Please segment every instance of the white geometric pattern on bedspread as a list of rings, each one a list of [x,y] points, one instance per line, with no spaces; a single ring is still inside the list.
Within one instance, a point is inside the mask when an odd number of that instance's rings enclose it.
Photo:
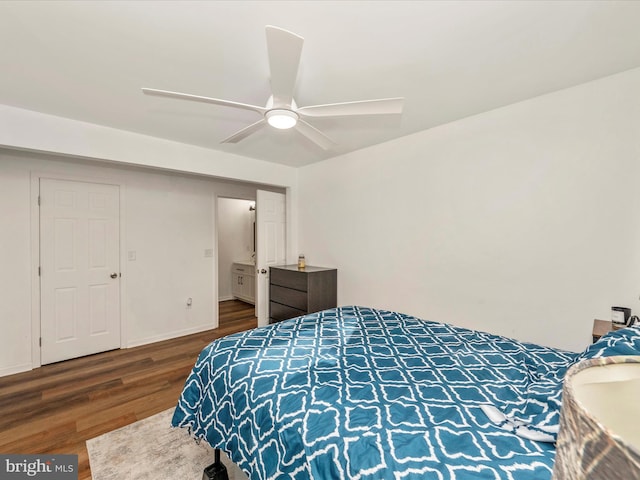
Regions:
[[[550,479],[555,451],[553,444],[533,441],[514,434],[491,422],[481,408],[490,404],[511,417],[527,416],[527,391],[541,367],[559,390],[565,370],[579,355],[484,333],[419,319],[399,313],[359,307],[341,307],[218,339],[203,350],[186,384],[173,418],[173,425],[189,428],[193,436],[225,451],[252,479],[403,479],[472,480],[487,479],[540,480]]]

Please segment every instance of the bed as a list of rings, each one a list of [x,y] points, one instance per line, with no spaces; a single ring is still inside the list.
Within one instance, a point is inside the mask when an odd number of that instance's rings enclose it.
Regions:
[[[397,479],[458,480],[477,479],[543,480],[551,478],[559,418],[562,379],[569,366],[586,357],[640,353],[640,330],[635,327],[612,332],[579,354],[517,341],[491,334],[419,319],[402,313],[360,307],[340,307],[217,339],[203,350],[187,380],[173,417],[172,426],[187,428],[192,436],[224,451],[253,480],[290,479]]]

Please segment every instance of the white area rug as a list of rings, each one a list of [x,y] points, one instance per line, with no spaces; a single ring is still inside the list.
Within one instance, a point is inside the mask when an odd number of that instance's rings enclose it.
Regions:
[[[86,441],[93,480],[202,480],[203,469],[214,461],[214,450],[203,442],[199,445],[189,436],[186,429],[177,429],[170,426],[173,408],[153,416]],[[222,453],[221,457],[228,471],[230,480],[247,480],[247,476]]]

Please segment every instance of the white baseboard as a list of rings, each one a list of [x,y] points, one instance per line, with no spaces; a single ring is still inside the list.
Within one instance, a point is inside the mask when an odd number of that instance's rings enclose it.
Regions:
[[[0,377],[6,376],[14,374],[32,370],[33,368],[32,363],[27,363],[29,364],[24,364],[12,366],[8,367],[0,368]]]
[[[179,331],[176,331],[150,337],[134,340],[128,343],[125,348],[131,348],[158,342],[192,334],[199,333],[203,331],[210,330],[214,328],[213,324],[206,324]]]
[[[225,301],[233,300],[235,297],[232,295],[228,295],[230,296],[220,297],[219,296],[218,302]]]

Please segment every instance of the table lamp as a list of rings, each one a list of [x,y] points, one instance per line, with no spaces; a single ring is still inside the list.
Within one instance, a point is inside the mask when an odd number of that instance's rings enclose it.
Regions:
[[[560,425],[552,480],[640,480],[640,356],[615,356],[581,361],[570,368],[564,380]]]

